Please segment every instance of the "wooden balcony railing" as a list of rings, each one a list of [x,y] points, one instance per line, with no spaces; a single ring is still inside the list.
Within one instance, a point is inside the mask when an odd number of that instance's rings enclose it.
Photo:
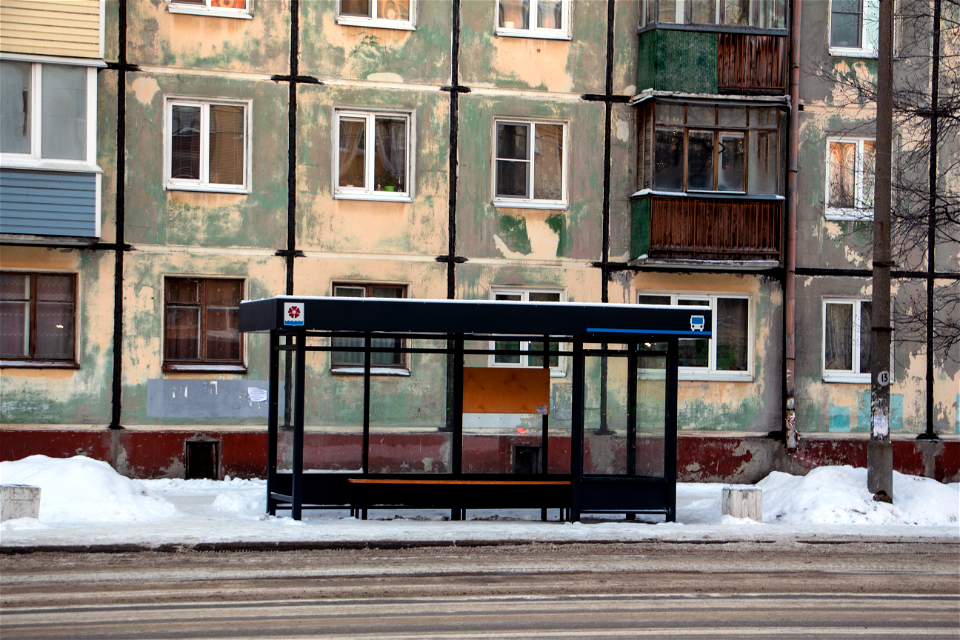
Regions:
[[[781,201],[653,197],[650,209],[650,259],[745,261],[779,260],[781,245]]]
[[[783,94],[786,90],[786,62],[787,42],[785,36],[761,35],[734,33],[720,33],[719,38],[718,61],[718,90],[723,93],[760,93]]]

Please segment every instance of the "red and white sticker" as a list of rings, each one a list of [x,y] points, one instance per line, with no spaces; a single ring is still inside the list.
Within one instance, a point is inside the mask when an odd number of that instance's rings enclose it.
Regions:
[[[304,311],[303,304],[298,302],[294,303],[285,303],[284,310],[284,320],[283,324],[286,326],[304,326]]]

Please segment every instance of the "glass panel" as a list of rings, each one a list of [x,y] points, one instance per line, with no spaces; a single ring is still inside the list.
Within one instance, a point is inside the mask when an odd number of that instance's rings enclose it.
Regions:
[[[177,360],[198,360],[200,356],[199,349],[199,323],[200,309],[198,308],[168,306],[166,310],[165,325],[164,355],[166,359]]]
[[[656,0],[643,0],[644,10],[642,20],[642,26],[653,24],[656,20],[656,16],[655,12],[656,8]]]
[[[29,276],[24,274],[12,274],[0,273],[0,300],[29,300],[30,296],[29,291]]]
[[[70,359],[73,355],[74,325],[74,303],[52,302],[45,302],[37,301],[37,310],[35,356],[39,359]]]
[[[832,0],[831,27],[831,46],[857,48],[861,47],[861,0]]]
[[[729,25],[749,25],[750,21],[750,0],[725,0],[724,5],[725,9],[724,24]]]
[[[656,141],[654,175],[654,185],[656,189],[682,191],[683,167],[683,129],[668,129],[657,126],[656,133]]]
[[[0,357],[29,357],[29,331],[30,319],[29,315],[30,279],[28,275],[22,274],[0,274],[0,308]]]
[[[212,279],[205,281],[205,297],[207,306],[223,306],[238,307],[242,298],[242,282],[235,280],[226,280]]]
[[[406,175],[407,159],[407,122],[405,118],[378,117],[375,120],[375,143],[374,176],[375,190],[387,192],[398,192],[402,193],[407,191]]]
[[[665,23],[685,23],[684,10],[685,0],[660,0],[659,5],[659,14],[658,21]]]
[[[31,152],[30,139],[30,102],[31,62],[0,61],[0,152],[26,154]]]
[[[879,47],[879,0],[864,0],[864,12],[862,30],[863,48],[870,51],[878,51]]]
[[[861,205],[862,208],[872,210],[874,206],[875,178],[875,168],[876,148],[875,141],[869,140],[863,141],[863,197]]]
[[[528,197],[527,185],[528,181],[528,163],[509,161],[518,159],[523,160],[528,160],[528,146],[527,139],[529,125],[517,124],[497,124],[497,169],[496,196],[501,197]]]
[[[785,28],[786,23],[785,16],[785,0],[758,0],[759,6],[757,26],[761,28]]]
[[[863,300],[860,304],[861,313],[860,320],[860,338],[859,373],[870,373],[872,369],[872,302]]]
[[[691,23],[696,24],[716,24],[718,16],[717,0],[692,0],[691,19]]]
[[[563,138],[563,125],[536,124],[535,129],[534,152],[534,198],[546,200],[562,200]]]
[[[41,157],[46,158],[87,160],[87,129],[86,104],[87,68],[78,66],[43,65],[41,72],[41,109],[42,113],[41,138]]]
[[[571,460],[570,445],[572,418],[572,396],[573,384],[564,380],[551,380],[550,414],[548,420],[549,445],[548,450],[548,473],[570,473],[570,464]],[[563,357],[563,366],[570,372],[570,357]]]
[[[529,125],[525,124],[513,124],[497,123],[497,159],[515,159],[524,160],[529,159],[527,140]]]
[[[241,10],[246,8],[246,0],[211,0],[210,6],[213,8],[218,8],[237,9]]]
[[[646,378],[655,378],[659,379],[664,377],[663,371],[666,367],[666,361],[665,356],[668,345],[667,343],[641,343],[640,348],[640,355],[638,359],[638,365],[639,369],[647,371],[641,371],[641,377]],[[662,353],[653,353],[651,352],[664,352]]]
[[[293,413],[295,393],[295,352],[289,351],[278,351],[279,368],[278,389],[279,394],[277,448],[277,471],[282,472],[288,472],[292,471],[293,449]],[[281,345],[288,343],[292,345],[294,341],[293,337],[280,336],[279,341]]]
[[[659,123],[667,123],[684,124],[684,106],[682,105],[661,103],[657,102],[655,107],[656,115],[656,121]]]
[[[409,8],[410,0],[377,0],[377,17],[382,19],[389,20],[408,21],[410,13]]]
[[[528,355],[528,366],[535,367],[543,367],[543,355]],[[540,342],[532,342],[528,343],[528,350],[533,351],[543,351],[544,346],[542,341]],[[549,367],[559,367],[559,355],[555,356],[551,355],[549,359]],[[553,342],[549,342],[549,352],[559,352],[559,343]]]
[[[370,17],[371,15],[371,0],[340,0],[340,15]]]
[[[852,371],[852,347],[853,307],[850,303],[830,303],[825,305],[826,320],[825,325],[824,350],[824,366],[826,370]]]
[[[712,126],[716,126],[716,108],[712,106],[696,106],[690,105],[687,109],[687,124],[691,125]]]
[[[499,197],[518,197],[522,198],[527,197],[527,180],[528,162],[524,161],[520,162],[504,160],[497,160],[497,189],[496,195]]]
[[[350,188],[365,188],[365,119],[349,118],[339,118],[339,165],[338,186]]]
[[[748,177],[748,189],[751,194],[776,194],[777,184],[778,137],[776,132],[758,130],[754,130],[749,133],[749,145],[750,151],[747,163]]]
[[[530,292],[528,297],[530,302],[560,302],[560,292]]]
[[[189,179],[200,180],[200,129],[201,111],[200,107],[175,106],[172,107],[171,146],[171,162],[170,177],[177,179]]]
[[[645,305],[664,305],[668,306],[671,304],[671,300],[670,296],[650,295],[640,294],[638,297],[638,304]]]
[[[750,108],[750,126],[753,128],[778,128],[778,110],[767,108]]]
[[[209,183],[217,184],[243,185],[244,179],[244,108],[240,106],[220,105],[210,105],[210,116]]]
[[[701,367],[705,368],[709,366],[709,339],[680,339],[679,344],[679,367]],[[679,299],[677,302],[678,306],[709,306],[710,304],[708,300],[685,299]]]
[[[721,132],[719,136],[720,142],[720,161],[718,175],[718,191],[733,191],[740,192],[744,191],[744,179],[745,175],[744,158],[745,153],[743,132]]]
[[[494,359],[495,363],[502,364],[521,364],[520,345],[520,341],[496,341],[494,349],[501,350],[516,351],[516,354],[495,354]]]
[[[206,360],[231,361],[240,361],[240,337],[238,329],[239,317],[239,308],[208,307],[206,315]]]
[[[529,0],[499,0],[499,27],[510,29],[529,29]]]
[[[718,109],[718,120],[720,126],[743,127],[747,127],[747,110],[743,108],[721,108]]]
[[[562,29],[562,4],[561,0],[538,0],[537,5],[537,27],[547,29]]]
[[[749,301],[745,299],[717,298],[717,343],[716,366],[717,370],[726,371],[748,371],[748,333]]]
[[[714,186],[713,180],[714,166],[714,135],[712,131],[690,131],[688,135],[688,190],[713,190]]]
[[[627,357],[585,356],[583,475],[624,475],[627,471],[627,409],[629,377],[628,372],[628,361]]]
[[[404,290],[402,287],[390,286],[377,286],[375,285],[371,287],[371,297],[378,298],[400,299],[404,297]]]
[[[170,278],[166,280],[167,301],[177,303],[199,303],[199,281],[187,279],[178,279]]]
[[[666,425],[666,376],[653,376],[641,374],[636,382],[637,387],[635,466],[634,473],[638,476],[655,477],[662,478],[664,474],[665,451],[664,444]],[[650,369],[665,370],[667,343],[652,343],[652,350],[661,352],[661,355],[649,355],[641,358],[638,364]],[[641,345],[641,349],[648,349],[647,345]]]
[[[856,143],[829,142],[829,169],[830,173],[828,206],[838,208],[853,208],[855,204]]]
[[[69,275],[39,275],[37,278],[37,296],[39,301],[64,302],[72,302],[74,299],[74,277]]]
[[[348,471],[359,472],[362,468],[363,434],[363,395],[364,377],[359,375],[330,375],[327,352],[307,352],[304,391],[305,414],[304,455],[304,471]]]
[[[446,354],[406,354],[412,359],[409,377],[391,376],[379,376],[371,379],[369,473],[451,473],[452,433],[446,429],[448,405],[447,388],[447,367],[448,359]],[[445,342],[435,342],[432,346],[443,348]]]

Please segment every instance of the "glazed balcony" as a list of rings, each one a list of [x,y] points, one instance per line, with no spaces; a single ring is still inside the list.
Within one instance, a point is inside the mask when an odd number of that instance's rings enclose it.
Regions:
[[[745,268],[774,266],[780,262],[782,231],[782,201],[778,199],[728,198],[648,195],[633,198],[632,245],[631,258],[642,263],[671,263],[712,262],[741,263]]]

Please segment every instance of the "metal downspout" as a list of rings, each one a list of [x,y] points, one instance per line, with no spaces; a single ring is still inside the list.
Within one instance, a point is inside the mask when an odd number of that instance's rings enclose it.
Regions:
[[[785,432],[787,449],[797,448],[798,440],[795,422],[795,361],[796,320],[795,316],[796,304],[796,245],[797,231],[796,222],[797,204],[799,119],[800,97],[800,44],[802,0],[791,0],[791,34],[789,88],[791,109],[789,130],[786,214],[786,225],[785,324]]]

